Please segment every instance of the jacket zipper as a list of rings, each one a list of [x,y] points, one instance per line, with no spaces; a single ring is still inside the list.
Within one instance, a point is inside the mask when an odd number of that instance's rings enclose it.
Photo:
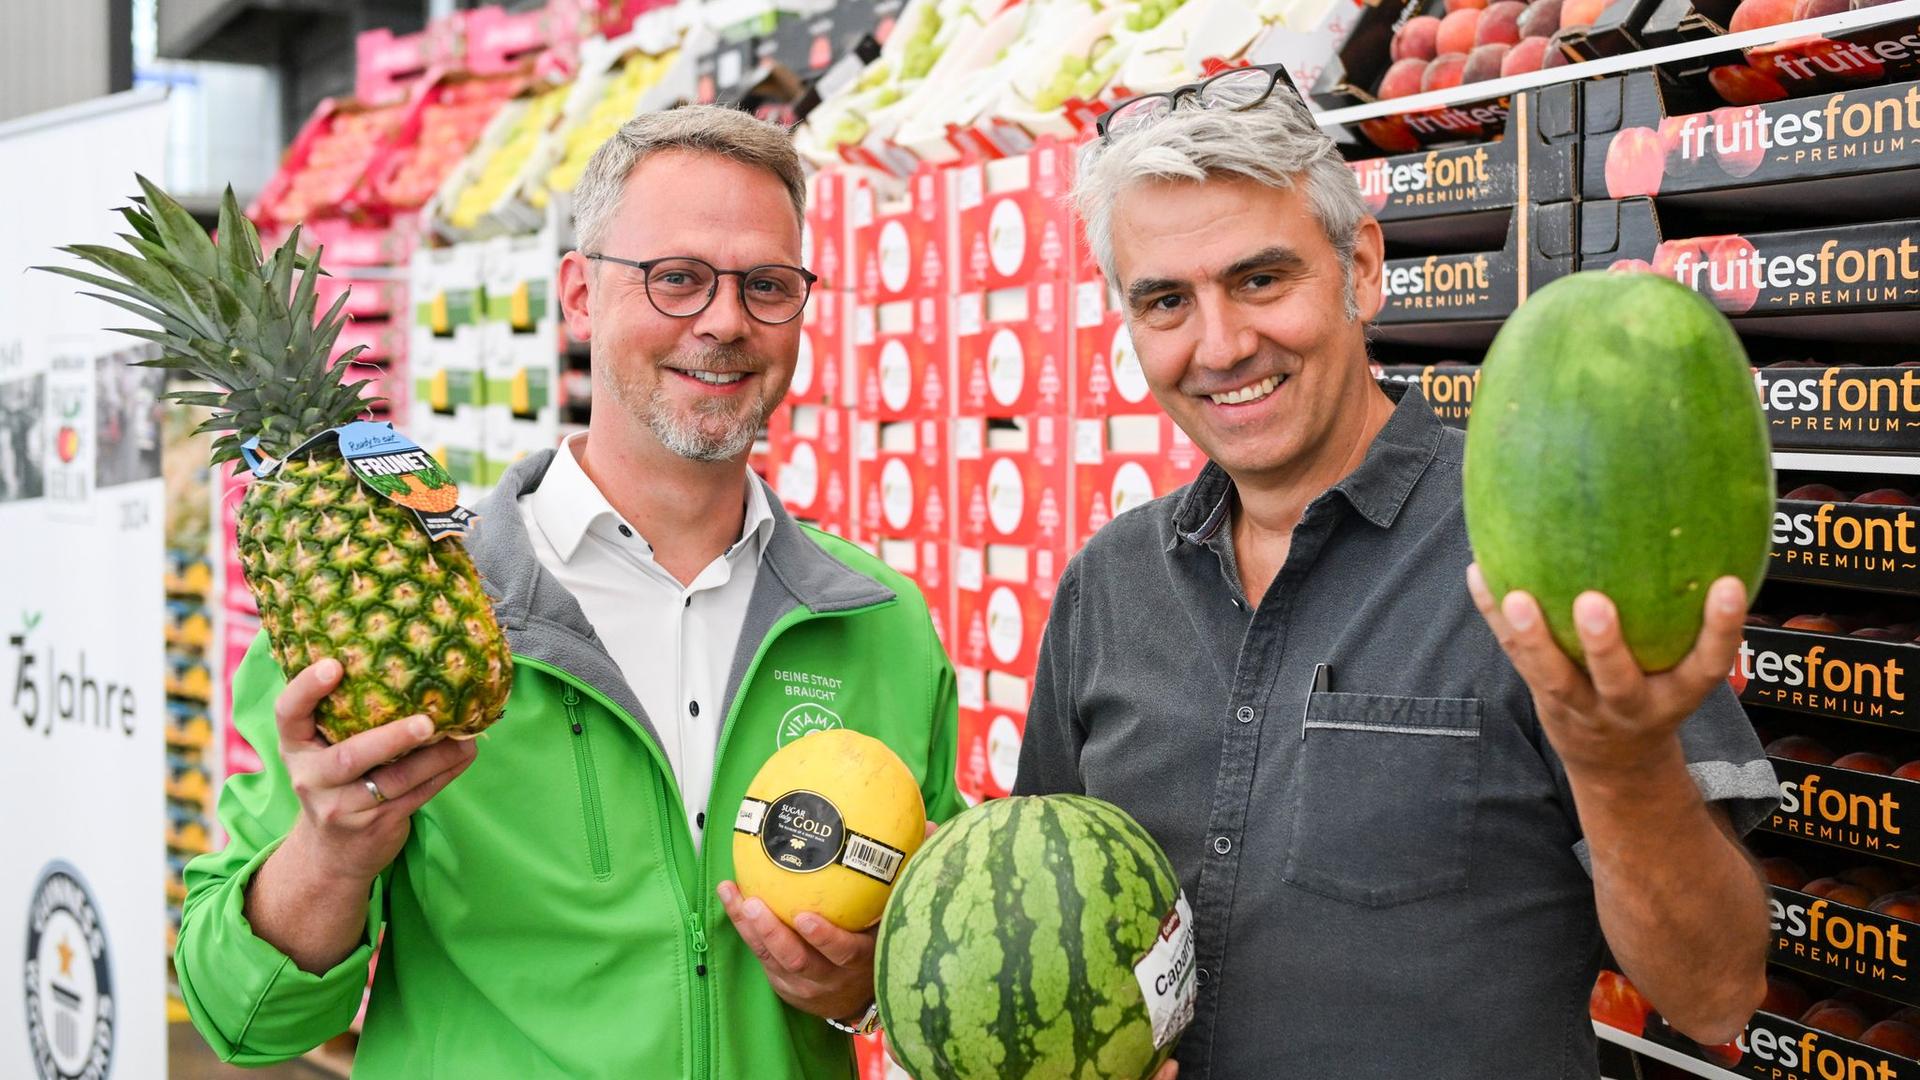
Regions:
[[[740,704],[758,669],[774,642],[785,632],[798,622],[840,617],[867,612],[895,601],[889,600],[881,603],[843,611],[813,613],[803,606],[795,608],[771,627],[763,638],[742,678],[739,689],[729,706],[716,747],[710,791],[717,789],[720,770],[739,710]],[[707,856],[714,845],[710,839],[700,850],[700,879],[703,889],[699,899],[698,924],[704,927],[707,917],[707,906],[712,890],[704,888],[712,878]],[[700,1060],[703,1067],[693,1076],[705,1078],[707,1064],[703,1055]],[[704,950],[703,937],[697,947]],[[704,1036],[697,1045],[704,1046]],[[730,835],[725,839],[731,843]]]
[[[708,993],[705,980],[708,943],[704,930],[704,905],[697,912],[687,896],[680,876],[674,820],[677,815],[684,826],[684,813],[676,814],[668,800],[670,796],[677,803],[684,803],[671,767],[655,740],[647,736],[631,714],[594,687],[582,683],[562,669],[549,663],[515,654],[513,660],[518,665],[545,672],[563,683],[563,706],[571,697],[573,709],[578,707],[579,691],[584,691],[612,713],[626,720],[634,729],[653,758],[665,782],[658,794],[658,819],[666,846],[667,877],[679,908],[686,920],[694,956],[693,1015],[694,1068],[689,1076],[705,1077],[710,1067],[707,1034]]]
[[[603,804],[588,732],[581,718],[580,697],[572,686],[568,684],[563,693],[563,705],[572,735],[571,740],[587,835],[591,869],[596,880],[606,882],[611,876],[610,855]]]

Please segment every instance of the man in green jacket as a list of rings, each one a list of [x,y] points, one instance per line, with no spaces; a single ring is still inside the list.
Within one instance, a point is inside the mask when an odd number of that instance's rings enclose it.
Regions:
[[[563,260],[559,291],[570,331],[593,342],[594,413],[588,433],[515,465],[485,502],[468,541],[514,653],[516,680],[503,717],[479,741],[427,743],[431,726],[418,717],[325,745],[310,712],[339,677],[338,663],[322,660],[286,683],[258,640],[234,678],[234,719],[267,767],[227,782],[219,802],[229,846],[191,863],[175,968],[194,1023],[224,1060],[253,1065],[294,1057],[350,1027],[372,966],[376,969],[354,1071],[372,1077],[846,1078],[853,1068],[847,1030],[870,1020],[872,937],[800,915],[796,933],[732,887],[731,824],[749,781],[772,752],[813,730],[846,726],[886,741],[916,775],[932,821],[953,815],[956,698],[952,671],[914,586],[851,544],[794,523],[744,465],[753,434],[787,389],[811,276],[797,267],[805,187],[786,133],[733,111],[688,108],[632,120],[594,157],[576,195],[580,249]]]

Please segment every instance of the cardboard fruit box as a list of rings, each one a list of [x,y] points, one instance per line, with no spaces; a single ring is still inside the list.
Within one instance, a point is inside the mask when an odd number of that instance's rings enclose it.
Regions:
[[[1920,980],[1916,980],[1916,965],[1920,965],[1920,924],[1909,920],[1920,917],[1920,896],[1906,896],[1877,905],[1902,917],[1838,903],[1798,891],[1775,886],[1770,889],[1771,962],[1788,969],[1868,991],[1904,1004],[1920,1004]]]
[[[1920,668],[1920,645],[1771,627],[1748,626],[1728,678],[1742,702],[1779,710],[1868,722],[1920,731],[1920,712],[1912,698],[1914,672]]]
[[[1771,559],[1768,578],[1845,586],[1888,592],[1920,595],[1920,510],[1911,502],[1899,504],[1783,499],[1776,504],[1773,519]],[[1913,634],[1889,634],[1890,638],[1911,641]]]
[[[1770,210],[1804,215],[1814,207],[1825,220],[1864,220],[1884,214],[1887,208],[1913,204],[1920,188],[1920,81],[1860,88],[1819,96],[1689,112],[1670,106],[1653,71],[1643,71],[1582,86],[1584,139],[1580,191],[1587,200],[1655,195],[1680,207],[1726,208],[1755,217]]]
[[[1701,1064],[1688,1066],[1688,1072],[1714,1077],[1733,1076],[1755,1080],[1815,1080],[1820,1077],[1855,1078],[1862,1080],[1907,1080],[1920,1074],[1920,1061],[1824,1031],[1768,1012],[1755,1012],[1735,1042],[1717,1047],[1703,1047],[1679,1034],[1652,1012],[1638,1021],[1593,1019],[1601,1038],[1655,1057],[1677,1057]],[[1620,1021],[1641,1030],[1621,1029]]]
[[[1774,756],[1771,761],[1781,784],[1782,802],[1759,826],[1762,830],[1910,865],[1920,865],[1920,782]]]
[[[1767,420],[1775,449],[1862,450],[1880,453],[1912,453],[1920,450],[1920,365],[1884,367],[1788,363],[1755,369],[1756,386]]]
[[[959,296],[955,302],[956,399],[959,415],[1011,417],[1042,413],[1061,415],[1067,413],[1070,381],[1067,369],[1070,339],[1069,313],[1065,310],[1067,290],[1063,281],[1053,280]]]
[[[1472,401],[1478,386],[1480,367],[1470,364],[1391,364],[1374,366],[1375,378],[1383,382],[1407,384],[1418,388],[1438,417],[1448,425],[1464,428],[1470,416]]]
[[[1580,268],[1644,270],[1665,274],[1705,294],[1744,331],[1789,337],[1813,336],[1829,340],[1909,342],[1920,323],[1920,218],[1770,232],[1665,238],[1656,200],[1636,198],[1583,203],[1580,216]]]
[[[1421,250],[1470,250],[1502,242],[1515,206],[1563,202],[1573,197],[1579,130],[1575,109],[1575,86],[1559,85],[1520,96],[1521,106],[1509,114],[1499,139],[1350,161],[1370,210],[1381,223],[1391,251],[1406,245]]]
[[[1538,206],[1512,216],[1504,246],[1498,250],[1390,259],[1384,265],[1385,305],[1375,321],[1375,339],[1381,342],[1438,346],[1483,346],[1489,342],[1502,321],[1535,289],[1573,270],[1576,262],[1575,203]]]

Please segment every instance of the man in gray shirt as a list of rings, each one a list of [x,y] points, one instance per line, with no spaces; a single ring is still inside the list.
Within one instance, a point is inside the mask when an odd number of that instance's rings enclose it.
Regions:
[[[1557,651],[1530,596],[1488,597],[1472,561],[1461,509],[1462,433],[1441,425],[1415,387],[1388,393],[1370,378],[1364,325],[1382,308],[1383,243],[1350,171],[1276,68],[1251,69],[1116,109],[1082,162],[1075,196],[1097,258],[1123,295],[1135,346],[1155,398],[1212,461],[1190,487],[1115,518],[1067,568],[1046,630],[1015,790],[1085,792],[1125,807],[1167,848],[1196,916],[1199,1009],[1176,1054],[1182,1079],[1590,1078],[1599,1075],[1586,1002],[1605,947],[1674,1028],[1708,1045],[1732,1041],[1763,994],[1768,922],[1762,878],[1736,840],[1774,804],[1778,785],[1727,682],[1746,602],[1737,580],[1715,582],[1695,652],[1670,673],[1643,675],[1622,644],[1612,603],[1589,593],[1575,605],[1591,674]]]

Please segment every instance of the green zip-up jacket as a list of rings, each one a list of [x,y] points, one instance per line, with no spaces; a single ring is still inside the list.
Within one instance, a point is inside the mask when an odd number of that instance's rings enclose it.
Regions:
[[[849,542],[796,525],[773,499],[774,518],[730,676],[704,847],[696,852],[676,781],[648,718],[574,599],[535,559],[515,500],[540,484],[552,452],[518,462],[487,501],[467,544],[492,595],[517,665],[512,695],[471,768],[414,815],[409,841],[368,895],[366,938],[354,953],[324,975],[309,974],[252,932],[243,912],[248,881],[294,824],[299,806],[277,752],[273,704],[284,682],[262,639],[256,641],[233,681],[235,723],[266,764],[262,772],[230,778],[218,799],[228,847],[192,861],[175,959],[180,990],[197,1028],[224,1061],[256,1065],[296,1057],[349,1027],[379,951],[354,1074],[377,1078],[680,1077],[723,1080],[848,1077],[854,1072],[850,1038],[781,1001],[723,911],[714,887],[732,875],[732,820],[749,781],[775,749],[815,728],[845,726],[883,739],[918,776],[930,819],[945,820],[963,807],[954,785],[957,701],[952,670],[915,586]]]

